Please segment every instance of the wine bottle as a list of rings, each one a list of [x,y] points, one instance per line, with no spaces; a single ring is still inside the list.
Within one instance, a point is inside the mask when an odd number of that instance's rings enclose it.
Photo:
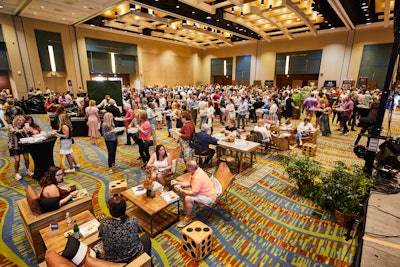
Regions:
[[[75,219],[74,221],[74,227],[73,225],[74,237],[77,239],[79,239],[80,236],[79,227]]]

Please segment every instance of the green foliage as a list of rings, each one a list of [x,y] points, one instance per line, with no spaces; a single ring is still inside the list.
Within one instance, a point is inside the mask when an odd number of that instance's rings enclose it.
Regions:
[[[285,168],[285,170],[288,174],[290,179],[297,182],[299,184],[304,184],[313,185],[315,181],[319,176],[321,172],[321,164],[313,159],[307,155],[293,158],[286,157],[282,162]]]
[[[345,214],[354,214],[362,206],[365,199],[369,193],[369,189],[374,185],[374,179],[370,177],[364,172],[360,166],[354,165],[350,167],[341,161],[335,162],[335,166],[327,176],[321,177],[322,182],[315,187],[315,191],[312,197],[317,203],[326,209],[331,210],[335,209]]]

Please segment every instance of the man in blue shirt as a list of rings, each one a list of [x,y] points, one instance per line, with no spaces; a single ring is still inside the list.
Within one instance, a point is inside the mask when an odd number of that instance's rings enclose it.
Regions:
[[[206,167],[210,167],[210,161],[213,157],[215,153],[214,149],[209,148],[209,145],[217,145],[218,140],[209,134],[210,130],[210,126],[207,124],[203,124],[201,130],[197,135],[198,140],[200,144],[200,149],[197,151],[195,151],[195,155],[196,154],[208,157],[205,160],[201,165],[202,168]]]

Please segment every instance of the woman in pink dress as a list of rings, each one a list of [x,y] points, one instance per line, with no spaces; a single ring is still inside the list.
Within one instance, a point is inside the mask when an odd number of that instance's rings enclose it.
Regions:
[[[98,129],[99,121],[100,123],[99,111],[96,105],[96,104],[95,100],[90,100],[89,102],[89,106],[86,108],[85,113],[88,120],[87,122],[88,128],[88,136],[93,138],[94,144],[98,146],[98,142],[97,138],[101,135]]]

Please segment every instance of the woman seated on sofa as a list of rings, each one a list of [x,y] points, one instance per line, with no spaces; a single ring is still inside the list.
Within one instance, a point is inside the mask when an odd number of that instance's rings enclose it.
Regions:
[[[150,179],[154,181],[154,180],[157,181],[164,186],[165,184],[165,176],[171,172],[172,164],[172,159],[169,153],[168,153],[163,145],[156,145],[156,150],[151,156],[148,163],[147,162],[146,168],[151,168],[151,175]]]
[[[40,199],[47,199],[60,198],[58,205],[61,206],[65,204],[78,195],[78,191],[72,191],[71,188],[62,188],[58,187],[58,184],[63,181],[64,171],[60,168],[55,166],[51,166],[45,173],[39,183],[41,187]],[[42,204],[43,201],[41,201],[42,210],[44,207]],[[51,210],[46,210],[49,211]]]
[[[128,217],[126,214],[126,203],[123,197],[117,194],[116,194],[108,200],[108,207],[112,217],[101,220],[99,228],[99,236],[102,236],[104,251],[104,259],[108,261],[128,263],[135,259],[145,252],[151,257],[151,244],[150,237],[146,232],[140,236],[139,234],[142,230],[136,218]]]

